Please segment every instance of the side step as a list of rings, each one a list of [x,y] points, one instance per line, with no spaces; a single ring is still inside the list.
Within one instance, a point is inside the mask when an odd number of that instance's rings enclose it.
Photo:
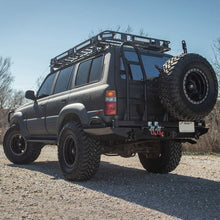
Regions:
[[[57,145],[57,140],[51,140],[37,139],[30,139],[26,141],[28,142],[37,143],[41,143],[53,145]]]

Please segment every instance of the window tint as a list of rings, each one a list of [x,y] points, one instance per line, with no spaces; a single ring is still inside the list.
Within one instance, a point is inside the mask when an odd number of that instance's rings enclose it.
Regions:
[[[89,72],[90,68],[91,60],[87,60],[89,61],[84,62],[79,65],[78,72],[76,78],[76,86],[78,86],[86,84],[88,80]]]
[[[51,94],[51,92],[53,84],[56,74],[57,73],[52,73],[54,74],[49,75],[44,82],[41,87],[39,91],[38,92],[38,98],[46,97],[47,96]]]
[[[61,72],[59,74],[56,84],[54,92],[54,94],[62,92],[66,90],[69,82],[70,78],[71,71],[73,67],[71,67],[73,66],[69,67],[65,69],[61,70]]]
[[[147,76],[148,77],[158,77],[160,73],[159,72],[157,68],[154,66],[156,65],[161,68],[162,68],[164,63],[169,59],[169,57],[163,56],[164,57],[160,57],[152,56],[142,55],[142,59]]]
[[[143,80],[143,74],[140,66],[138,65],[130,65],[130,67],[132,75],[132,79],[135,80]]]
[[[134,61],[138,62],[138,57],[136,53],[134,52],[129,51],[125,51],[125,56],[128,61]]]
[[[68,90],[72,88],[72,84],[74,75],[75,73],[75,69],[76,65],[74,65],[70,75],[69,83],[68,86]]]
[[[130,64],[129,69],[130,67],[129,78],[129,79],[136,80],[143,80],[143,75],[141,69],[142,68],[138,65],[132,64]],[[120,75],[122,79],[126,79],[126,73],[124,65],[122,58],[121,57],[120,64]],[[135,61],[137,61],[136,59]]]
[[[170,57],[162,56],[164,57],[151,56],[145,55],[141,55],[143,64],[144,64],[144,68],[147,76],[147,78],[158,77],[160,73],[159,72],[155,65],[159,66],[161,69],[163,65],[169,58]],[[129,79],[131,78],[134,80],[142,80],[143,78],[143,77],[140,66],[131,64],[130,67],[131,73],[128,73],[132,75],[130,76],[129,74]],[[135,52],[131,52],[125,51],[125,57],[130,61],[138,61],[137,55]],[[122,79],[126,79],[126,75],[124,65],[121,57],[120,64],[120,75]]]
[[[100,80],[102,72],[102,66],[103,56],[100,57],[96,58],[95,58],[92,63],[91,71],[90,72],[89,82],[92,82]]]

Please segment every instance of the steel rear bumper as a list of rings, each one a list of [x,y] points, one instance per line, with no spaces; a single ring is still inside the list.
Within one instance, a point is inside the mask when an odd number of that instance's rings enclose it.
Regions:
[[[102,123],[102,124],[90,126],[84,126],[84,131],[92,135],[109,135],[114,134],[126,138],[130,138],[130,136],[134,136],[137,140],[144,139],[183,139],[192,138],[199,139],[200,136],[208,132],[208,128],[205,127],[205,123],[203,121],[199,122],[193,122],[193,128],[194,129],[190,130],[189,122],[185,127],[180,127],[180,122],[147,122],[127,121],[129,122],[123,121],[117,121],[117,123],[113,121],[112,125],[108,126]]]

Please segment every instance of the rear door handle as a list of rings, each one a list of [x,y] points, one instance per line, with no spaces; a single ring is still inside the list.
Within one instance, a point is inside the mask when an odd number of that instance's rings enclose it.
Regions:
[[[61,103],[65,104],[67,101],[68,100],[65,99],[61,100]]]

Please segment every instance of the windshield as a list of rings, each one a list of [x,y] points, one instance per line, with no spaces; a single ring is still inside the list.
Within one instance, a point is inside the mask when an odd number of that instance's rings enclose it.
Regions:
[[[158,56],[150,54],[149,55],[145,54],[142,54],[141,56],[144,67],[147,77],[147,78],[151,78],[158,77],[160,73],[158,69],[154,66],[156,65],[160,68],[162,69],[163,65],[170,57],[168,56]],[[128,77],[131,78],[134,80],[143,80],[143,77],[140,66],[135,64],[130,64],[131,76]],[[133,61],[138,62],[138,57],[136,53],[134,52],[129,51],[125,51],[125,56],[128,61]],[[125,79],[126,77],[124,66],[122,59],[121,60],[121,78]]]

